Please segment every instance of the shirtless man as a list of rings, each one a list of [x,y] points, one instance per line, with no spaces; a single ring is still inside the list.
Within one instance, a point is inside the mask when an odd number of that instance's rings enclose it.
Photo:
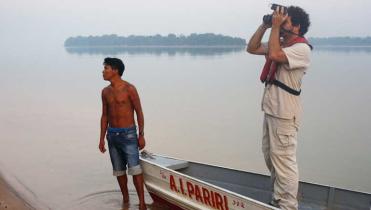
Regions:
[[[144,130],[144,118],[138,93],[135,87],[131,84],[121,79],[125,67],[122,61],[116,58],[105,58],[104,61],[103,79],[112,83],[102,90],[102,104],[101,129],[99,146],[99,150],[103,153],[106,151],[104,138],[107,137],[108,146],[113,169],[113,175],[116,176],[123,196],[123,201],[126,205],[129,201],[129,197],[127,185],[127,179],[126,170],[128,167],[128,174],[133,176],[133,180],[139,199],[140,210],[146,210],[144,198],[144,188],[142,171],[139,160],[139,151],[145,147]],[[136,113],[139,130],[138,135],[137,132],[134,117],[134,112]]]

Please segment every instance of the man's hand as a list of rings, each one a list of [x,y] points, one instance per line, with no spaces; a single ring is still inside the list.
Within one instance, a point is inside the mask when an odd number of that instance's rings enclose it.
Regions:
[[[140,135],[139,134],[138,140],[138,144],[139,150],[142,150],[145,146],[146,142],[145,144],[145,140],[144,136]]]
[[[277,9],[273,12],[272,21],[272,27],[280,27],[286,20],[288,16],[289,15],[284,13],[284,8],[282,7],[277,7]]]
[[[106,149],[105,148],[105,141],[103,140],[104,141],[100,141],[99,145],[99,149],[101,153],[105,153]]]

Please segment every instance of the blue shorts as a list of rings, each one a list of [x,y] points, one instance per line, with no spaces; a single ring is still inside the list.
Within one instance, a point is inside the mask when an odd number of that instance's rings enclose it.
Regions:
[[[126,174],[126,170],[128,167],[128,175],[138,175],[142,173],[142,169],[141,168],[139,159],[138,140],[137,134],[135,126],[127,128],[114,128],[108,127],[107,134],[108,146],[113,169],[113,176],[121,176]]]

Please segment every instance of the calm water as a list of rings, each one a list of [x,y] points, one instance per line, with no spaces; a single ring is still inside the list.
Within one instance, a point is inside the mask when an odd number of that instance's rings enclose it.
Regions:
[[[17,48],[0,49],[0,96],[0,124],[1,134],[0,161],[1,171],[6,171],[43,203],[53,209],[121,209],[121,199],[116,181],[111,175],[111,167],[108,154],[101,155],[98,150],[99,122],[101,109],[100,90],[108,84],[101,79],[103,57],[114,56],[124,59],[127,68],[122,78],[136,85],[141,97],[145,116],[147,151],[259,173],[267,173],[260,148],[262,113],[259,106],[263,88],[258,79],[264,58],[247,54],[241,49],[229,48],[199,49],[195,48],[177,49],[172,48],[126,49],[115,48],[77,49],[65,49],[60,46],[21,49]],[[298,158],[301,180],[367,192],[371,192],[371,138],[369,134],[371,113],[370,109],[371,97],[371,48],[318,48],[313,52],[312,65],[304,79],[303,91],[304,119],[299,134]],[[129,209],[136,209],[135,191],[131,191],[132,205]],[[150,209],[162,209],[152,205]]]

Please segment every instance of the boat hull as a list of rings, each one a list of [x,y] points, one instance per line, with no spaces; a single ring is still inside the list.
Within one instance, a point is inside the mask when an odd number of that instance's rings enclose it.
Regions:
[[[171,210],[184,209],[194,209],[243,210],[247,209],[251,210],[278,209],[266,204],[271,200],[272,190],[271,182],[269,176],[206,164],[193,162],[155,155],[150,158],[141,157],[141,164],[143,168],[145,184],[149,192],[155,201],[169,204]],[[300,182],[298,194],[299,210],[371,210],[371,194],[311,183],[304,182]]]
[[[143,168],[146,187],[154,200],[163,203],[171,204],[171,209],[204,210],[210,209],[225,210],[270,210],[275,208],[261,202],[245,197],[194,178],[165,167],[144,159],[141,162]]]

